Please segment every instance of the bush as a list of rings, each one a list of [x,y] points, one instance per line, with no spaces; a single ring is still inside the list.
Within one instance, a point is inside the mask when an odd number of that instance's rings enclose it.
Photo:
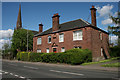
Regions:
[[[39,62],[54,63],[65,63],[75,65],[81,64],[85,62],[91,62],[92,60],[92,55],[90,50],[86,49],[73,49],[66,51],[62,53],[32,53],[22,52],[17,54],[17,58],[23,61],[28,61],[29,60],[30,61]]]
[[[42,58],[41,57],[43,53],[30,53],[29,56],[29,61],[36,62],[42,61]]]
[[[20,56],[21,52],[18,52],[17,55],[17,60],[20,60]]]
[[[44,62],[49,63],[47,62],[53,63],[57,63],[57,62],[61,63],[65,63],[75,65],[80,64],[85,62],[89,62],[92,61],[92,56],[91,51],[90,51],[86,49],[85,50],[81,49],[72,49],[70,50],[69,50],[63,53],[46,53],[42,55],[42,62]]]
[[[24,61],[28,61],[29,60],[28,53],[29,52],[22,52],[20,55],[21,60]]]
[[[116,46],[110,48],[110,52],[109,52],[111,57],[119,57],[120,55],[120,47]]]

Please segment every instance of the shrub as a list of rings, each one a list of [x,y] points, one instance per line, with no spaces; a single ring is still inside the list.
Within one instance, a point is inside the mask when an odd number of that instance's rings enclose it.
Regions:
[[[111,57],[119,57],[120,55],[120,47],[116,46],[110,48],[110,52],[109,52]]]
[[[43,53],[30,53],[29,56],[29,61],[38,62],[40,61],[41,63],[42,59],[41,57]]]
[[[85,62],[89,62],[92,61],[92,55],[90,50],[86,49],[73,49],[66,51],[62,53],[34,53],[30,52],[32,53],[28,52],[30,53],[25,52],[21,52],[17,54],[17,59],[19,59],[23,61],[28,61],[29,60],[30,61],[39,62],[54,63],[65,63],[75,65],[81,64]]]
[[[86,49],[85,50],[81,49],[73,49],[69,50],[63,53],[44,53],[41,58],[42,58],[42,62],[44,62],[49,63],[47,62],[53,63],[57,63],[57,62],[61,63],[65,63],[75,65],[80,64],[85,62],[89,62],[92,61],[92,56],[91,51],[90,51]]]
[[[24,61],[28,61],[29,60],[28,56],[28,52],[21,52],[20,55],[20,60]]]
[[[17,60],[20,60],[20,53],[22,52],[18,52],[17,55]]]

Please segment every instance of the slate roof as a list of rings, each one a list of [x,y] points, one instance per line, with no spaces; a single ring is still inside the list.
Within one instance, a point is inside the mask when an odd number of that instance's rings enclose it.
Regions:
[[[50,29],[49,29],[41,33],[39,33],[33,36],[37,37],[35,36],[40,36],[53,33],[64,31],[73,29],[78,28],[89,26],[92,26],[93,27],[91,24],[86,21],[85,21],[82,19],[79,19],[75,20],[67,22],[60,24],[59,24],[58,28],[59,26],[59,30],[53,32],[51,27]],[[95,27],[93,28],[100,29],[96,27]],[[105,31],[104,30],[104,32],[105,32]]]

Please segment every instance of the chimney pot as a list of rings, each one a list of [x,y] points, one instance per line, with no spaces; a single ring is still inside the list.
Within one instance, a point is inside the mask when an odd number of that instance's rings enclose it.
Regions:
[[[96,23],[96,10],[98,9],[94,8],[93,4],[91,9],[90,7],[91,13],[91,23],[93,26],[97,26]]]
[[[92,8],[94,8],[94,5],[92,5]]]
[[[60,17],[58,13],[57,13],[53,15],[52,20],[52,30],[55,31],[59,29],[58,25],[59,27],[59,17]]]
[[[40,34],[43,30],[43,24],[41,24],[43,23],[39,24],[39,32]]]

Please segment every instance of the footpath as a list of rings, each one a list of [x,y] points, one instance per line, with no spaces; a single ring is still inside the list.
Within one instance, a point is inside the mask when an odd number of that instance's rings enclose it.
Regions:
[[[57,63],[49,63],[35,62],[29,62],[25,61],[11,60],[7,60],[3,59],[3,61],[15,62],[20,63],[32,64],[37,65],[41,65],[50,66],[63,67],[77,68],[84,69],[97,70],[109,71],[113,71],[117,72],[120,71],[120,68],[116,67],[102,67],[101,65],[108,63],[110,63],[112,62],[101,63],[95,64],[83,65],[85,66],[81,65],[72,65]],[[117,62],[118,61],[113,61],[112,63]]]

